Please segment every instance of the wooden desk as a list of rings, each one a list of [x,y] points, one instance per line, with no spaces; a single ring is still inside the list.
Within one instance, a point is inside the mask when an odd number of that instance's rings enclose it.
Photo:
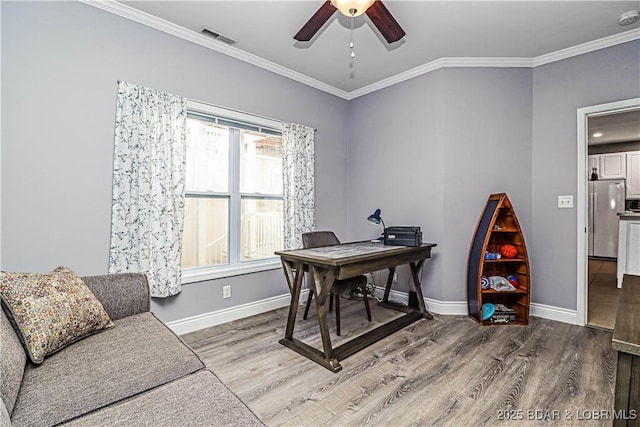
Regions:
[[[366,242],[357,242],[325,247],[276,252],[281,258],[288,285],[292,296],[285,335],[280,343],[334,372],[341,371],[340,361],[400,329],[422,318],[433,319],[432,315],[426,310],[419,277],[419,272],[425,260],[431,257],[431,248],[437,244],[426,243],[418,247],[386,246],[380,243]],[[389,269],[383,300],[380,304],[387,307],[407,313],[336,348],[332,347],[327,320],[326,302],[334,280],[348,278],[383,269]],[[304,273],[308,270],[315,281],[317,292],[315,300],[323,347],[321,351],[294,338],[293,334]],[[409,263],[420,310],[392,303],[388,300],[396,266]]]
[[[619,303],[611,346],[618,351],[618,359],[614,408],[616,412],[620,411],[621,417],[617,417],[614,421],[614,426],[640,426],[640,276],[624,275],[623,284],[619,297]]]

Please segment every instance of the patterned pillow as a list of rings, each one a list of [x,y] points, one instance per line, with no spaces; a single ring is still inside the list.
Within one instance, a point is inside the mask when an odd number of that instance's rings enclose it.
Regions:
[[[3,305],[8,309],[10,317],[31,361],[37,364],[42,363],[45,357],[80,339],[113,325],[107,313],[91,291],[73,271],[66,267],[59,267],[51,273],[0,273],[0,293]]]

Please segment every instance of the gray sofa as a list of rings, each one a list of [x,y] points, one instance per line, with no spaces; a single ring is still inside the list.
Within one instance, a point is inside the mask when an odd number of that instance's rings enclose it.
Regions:
[[[120,425],[127,426],[196,426],[263,425],[253,413],[205,367],[200,358],[169,329],[150,312],[150,300],[146,276],[139,274],[117,274],[82,278],[101,303],[116,326],[85,338],[49,356],[39,366],[29,362],[18,338],[3,310],[0,324],[1,366],[1,388],[0,426],[42,426],[55,425],[86,426]]]

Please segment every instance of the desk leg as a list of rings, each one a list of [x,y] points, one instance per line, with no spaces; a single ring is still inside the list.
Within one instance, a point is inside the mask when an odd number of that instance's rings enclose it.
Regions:
[[[292,340],[294,327],[297,314],[297,309],[301,291],[302,281],[304,274],[304,272],[302,264],[297,264],[293,266],[289,263],[283,261],[283,265],[287,282],[289,286],[291,294],[291,299],[285,335],[285,339]]]
[[[334,356],[331,341],[327,318],[326,302],[335,278],[335,271],[331,269],[320,269],[312,266],[311,268],[317,292],[315,300],[316,302],[318,321],[323,345],[324,357],[327,363],[336,371],[341,369],[339,362]]]
[[[334,372],[340,371],[342,367],[334,356],[334,352],[332,347],[327,320],[325,303],[335,277],[335,271],[331,270],[326,271],[322,270],[312,269],[312,275],[316,283],[317,294],[315,298],[316,304],[318,311],[318,318],[324,351],[320,351],[300,341],[293,337],[293,333],[297,314],[297,308],[302,286],[302,280],[304,276],[304,264],[282,261],[287,282],[291,292],[292,298],[290,304],[286,329],[284,338],[279,341],[279,343],[289,348]]]
[[[390,268],[389,267],[389,272],[383,298],[383,302],[386,303],[388,302],[390,292],[393,281],[393,279],[395,272],[396,268],[395,266]]]
[[[433,319],[433,316],[426,309],[422,292],[420,280],[418,274],[425,260],[422,260],[417,263],[413,262],[410,263],[411,272],[415,286],[415,290],[418,301],[419,308],[423,315],[427,319]]]

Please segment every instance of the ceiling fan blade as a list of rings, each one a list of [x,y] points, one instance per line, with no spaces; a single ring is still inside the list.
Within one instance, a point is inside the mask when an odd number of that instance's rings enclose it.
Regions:
[[[389,44],[398,41],[406,34],[395,19],[381,1],[377,0],[366,11],[367,15],[383,36]]]
[[[333,14],[336,10],[329,0],[327,0],[322,5],[308,21],[303,26],[294,37],[295,40],[302,41],[309,41],[325,23]]]

